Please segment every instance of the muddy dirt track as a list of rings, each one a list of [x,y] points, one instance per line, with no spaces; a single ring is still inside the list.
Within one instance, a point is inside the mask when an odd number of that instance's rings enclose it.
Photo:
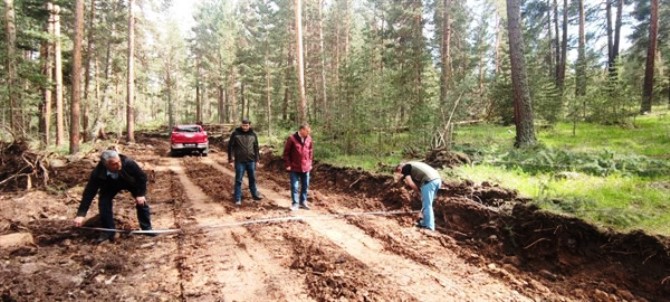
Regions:
[[[288,177],[280,160],[266,155],[258,172],[258,184],[264,200],[252,202],[245,183],[242,207],[232,205],[233,172],[222,152],[213,151],[208,157],[167,157],[167,139],[140,135],[136,145],[122,145],[122,151],[142,165],[149,176],[148,196],[154,229],[179,229],[183,232],[151,237],[121,234],[116,241],[95,245],[96,232],[70,227],[87,177],[95,162],[88,157],[51,171],[48,186],[27,191],[4,188],[0,196],[0,236],[32,235],[32,243],[0,250],[0,301],[461,301],[670,301],[670,240],[638,233],[620,234],[605,232],[578,220],[540,212],[512,191],[485,184],[445,183],[435,203],[438,231],[430,232],[413,227],[420,201],[388,176],[372,175],[364,172],[316,164],[310,190],[312,210],[289,211]],[[115,199],[115,218],[119,229],[138,229],[132,198],[126,192]],[[96,200],[87,217],[87,226],[98,226]]]

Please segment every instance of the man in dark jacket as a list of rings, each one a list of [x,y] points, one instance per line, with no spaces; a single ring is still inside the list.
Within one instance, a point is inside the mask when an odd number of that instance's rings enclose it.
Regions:
[[[422,208],[421,212],[423,218],[418,221],[417,226],[420,228],[426,228],[434,231],[435,227],[433,207],[433,202],[442,183],[439,172],[427,164],[422,162],[414,161],[409,161],[411,162],[402,163],[397,166],[394,173],[400,174],[403,182],[413,190],[421,194],[422,204]]]
[[[101,160],[91,173],[77,212],[77,216],[74,220],[75,226],[80,227],[95,195],[99,192],[99,199],[98,204],[102,228],[115,229],[115,225],[113,215],[113,200],[116,194],[122,190],[126,190],[130,192],[134,198],[136,203],[136,210],[139,223],[142,230],[151,230],[150,209],[146,201],[147,179],[146,175],[135,161],[113,150],[105,150],[101,156]],[[96,241],[101,242],[114,239],[114,232],[106,232]]]
[[[256,134],[251,127],[251,122],[246,118],[242,120],[241,126],[234,130],[230,138],[228,145],[228,161],[232,166],[234,162],[235,174],[234,201],[236,205],[241,205],[241,199],[242,195],[241,188],[245,170],[248,174],[249,187],[253,200],[258,201],[262,199],[257,190],[255,173],[256,165],[260,158],[258,139]]]
[[[297,210],[298,207],[309,210],[310,208],[307,202],[307,194],[312,166],[313,156],[313,148],[312,139],[310,135],[311,131],[309,124],[303,122],[300,126],[298,131],[292,135],[288,137],[284,148],[283,157],[285,164],[286,170],[290,172],[290,180],[292,203],[291,210]],[[298,187],[300,184],[300,194],[298,194]]]

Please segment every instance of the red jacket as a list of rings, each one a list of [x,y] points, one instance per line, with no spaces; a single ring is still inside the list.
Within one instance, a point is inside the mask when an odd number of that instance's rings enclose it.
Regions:
[[[287,139],[284,150],[283,157],[286,167],[289,168],[293,172],[308,172],[312,169],[313,151],[312,136],[307,136],[303,142],[297,131]]]

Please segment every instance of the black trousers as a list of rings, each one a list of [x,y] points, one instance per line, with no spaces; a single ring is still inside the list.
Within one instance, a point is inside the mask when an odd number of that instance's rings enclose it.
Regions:
[[[115,225],[113,215],[113,200],[116,194],[123,189],[113,189],[111,190],[101,190],[99,194],[99,201],[98,203],[100,216],[103,228],[115,229]],[[150,208],[147,202],[141,206],[136,204],[136,209],[138,221],[141,229],[144,230],[148,230],[152,229],[150,216]],[[110,236],[114,234],[110,232]]]

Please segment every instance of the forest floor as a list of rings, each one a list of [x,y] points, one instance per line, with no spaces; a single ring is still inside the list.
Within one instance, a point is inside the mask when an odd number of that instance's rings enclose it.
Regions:
[[[20,176],[2,184],[0,196],[0,282],[0,301],[431,301],[670,301],[670,239],[637,232],[624,234],[598,229],[577,219],[541,212],[513,191],[484,183],[445,183],[435,202],[438,231],[432,232],[413,227],[421,202],[389,176],[317,164],[313,170],[310,191],[311,210],[289,211],[288,179],[281,160],[266,152],[257,173],[259,189],[264,198],[261,202],[252,201],[245,184],[242,207],[233,206],[232,193],[234,174],[223,153],[214,148],[208,157],[170,157],[168,138],[138,134],[137,143],[120,145],[123,153],[135,159],[149,175],[148,196],[154,229],[180,229],[179,233],[163,234],[156,237],[122,234],[114,241],[95,245],[96,231],[71,227],[78,203],[97,153],[71,160],[61,168],[45,167],[31,183],[29,191]],[[133,200],[127,192],[115,199],[115,217],[118,229],[138,229]],[[21,160],[21,150],[2,149],[2,166]],[[99,226],[95,201],[88,214],[87,226]]]

